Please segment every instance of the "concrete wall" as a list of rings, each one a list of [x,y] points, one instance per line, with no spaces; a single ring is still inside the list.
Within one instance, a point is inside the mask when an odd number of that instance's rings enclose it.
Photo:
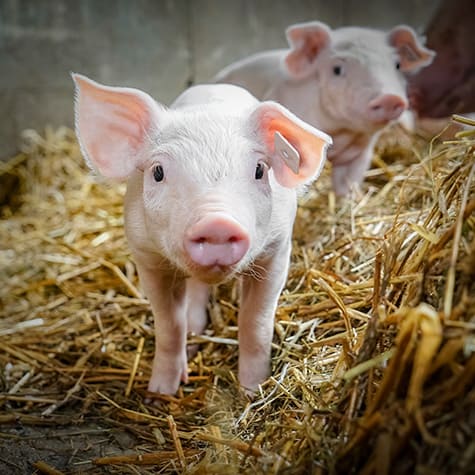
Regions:
[[[335,27],[348,24],[388,27],[404,22],[421,31],[438,3],[433,0],[261,0],[220,1],[216,0],[0,0],[0,157],[7,157],[16,150],[20,132],[27,127],[41,130],[47,125],[72,125],[72,84],[69,71],[81,72],[110,85],[127,85],[144,89],[162,102],[169,103],[190,83],[206,81],[225,65],[241,57],[260,50],[286,46],[284,30],[291,23],[319,19]]]

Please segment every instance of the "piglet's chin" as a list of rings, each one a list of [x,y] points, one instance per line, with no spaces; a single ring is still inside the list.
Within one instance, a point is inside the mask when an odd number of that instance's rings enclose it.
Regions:
[[[375,119],[370,121],[370,123],[369,127],[375,130],[377,130],[387,125],[391,122],[393,121],[393,120],[386,118],[378,118],[380,119]]]
[[[231,279],[236,275],[236,271],[235,266],[224,266],[216,264],[204,267],[193,265],[188,271],[190,275],[199,280],[207,284],[213,285],[214,284],[218,284]]]

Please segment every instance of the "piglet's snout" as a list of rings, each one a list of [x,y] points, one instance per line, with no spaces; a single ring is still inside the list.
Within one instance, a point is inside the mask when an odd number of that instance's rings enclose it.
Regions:
[[[230,266],[239,262],[244,256],[248,250],[250,245],[250,239],[248,234],[238,222],[228,215],[219,213],[209,213],[187,229],[184,245],[187,253],[192,262],[200,266],[206,267],[213,266]]]
[[[407,102],[401,96],[390,94],[384,94],[370,101],[368,105],[368,115],[369,119],[376,123],[387,122],[397,119],[407,107]]]

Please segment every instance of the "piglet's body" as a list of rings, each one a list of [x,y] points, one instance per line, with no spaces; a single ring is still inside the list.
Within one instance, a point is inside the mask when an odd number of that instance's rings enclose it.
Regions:
[[[234,84],[244,87],[261,100],[274,100],[282,104],[307,122],[330,134],[335,142],[328,156],[333,165],[332,174],[334,190],[339,195],[346,195],[353,184],[360,184],[370,163],[374,146],[380,132],[387,124],[399,118],[407,106],[406,84],[404,75],[418,70],[431,62],[433,53],[422,46],[411,28],[404,26],[397,27],[387,33],[366,28],[346,27],[333,30],[319,21],[289,26],[287,33],[290,49],[268,51],[256,54],[228,66],[216,76],[215,81]]]
[[[241,304],[239,314],[239,376],[241,385],[252,392],[268,376],[274,312],[286,278],[289,261],[292,228],[296,209],[296,190],[317,177],[323,164],[329,137],[307,125],[277,103],[261,103],[243,89],[229,85],[196,86],[184,92],[168,110],[140,90],[104,86],[78,75],[74,75],[76,86],[76,130],[83,153],[90,164],[103,176],[128,180],[125,207],[125,230],[143,288],[151,303],[156,327],[156,350],[149,390],[153,392],[175,393],[180,382],[187,380],[186,332],[202,333],[207,321],[206,308],[209,286],[236,277],[241,277]]]

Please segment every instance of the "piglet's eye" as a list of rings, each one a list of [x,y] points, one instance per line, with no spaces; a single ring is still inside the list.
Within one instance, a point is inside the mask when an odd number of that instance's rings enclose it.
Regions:
[[[161,165],[156,165],[153,169],[153,175],[156,182],[160,182],[163,181],[164,177],[164,173],[163,168]]]
[[[399,61],[397,61],[395,65],[396,69],[399,70],[400,70],[401,65]]]
[[[339,76],[342,75],[343,71],[343,70],[342,66],[338,65],[337,65],[333,67],[333,72],[335,76]]]
[[[258,162],[256,166],[255,175],[255,179],[258,180],[262,179],[264,175],[265,167],[263,163],[262,162]]]

